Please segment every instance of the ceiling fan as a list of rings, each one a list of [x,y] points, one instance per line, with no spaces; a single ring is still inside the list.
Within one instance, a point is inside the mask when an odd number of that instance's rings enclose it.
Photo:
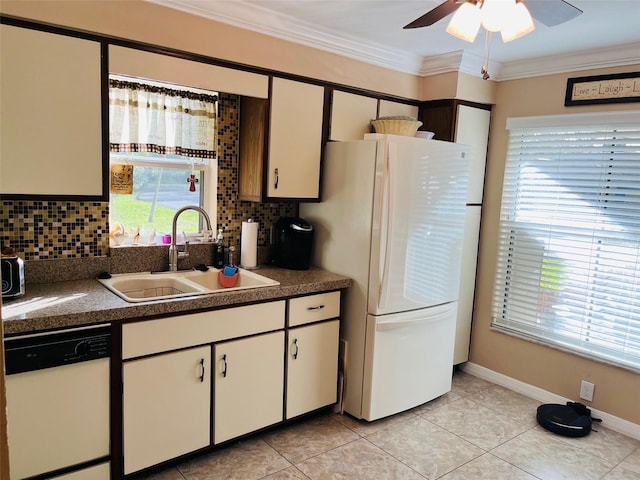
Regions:
[[[578,16],[583,12],[578,8],[563,0],[526,0],[521,3],[526,4],[531,16],[545,25],[551,27],[568,21]],[[446,0],[446,1],[402,28],[407,29],[417,28],[429,26],[456,11],[462,4],[466,3],[477,4],[483,2],[476,0]]]
[[[500,32],[504,43],[509,42],[529,33],[535,29],[532,17],[547,26],[554,26],[569,21],[584,12],[563,0],[505,0],[446,0],[446,1],[407,25],[403,29],[409,29],[430,26],[450,14],[455,13],[446,29],[447,33],[464,40],[473,43],[481,25],[486,29],[484,63],[481,69],[482,78],[486,80],[490,78],[488,70],[491,32]]]

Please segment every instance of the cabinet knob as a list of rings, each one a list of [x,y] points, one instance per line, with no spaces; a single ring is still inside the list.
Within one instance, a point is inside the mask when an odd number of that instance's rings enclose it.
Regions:
[[[293,356],[292,354],[294,360],[297,359],[299,347],[298,346],[298,340],[296,339],[294,339],[293,344],[294,349]]]
[[[278,188],[279,178],[279,173],[278,168],[275,168],[274,171],[274,188],[276,189]]]
[[[227,357],[225,353],[222,357],[223,367],[223,369],[222,374],[223,378],[226,378],[227,374]]]
[[[316,305],[318,306],[313,306],[307,307],[307,310],[310,311],[320,310],[325,308],[325,305]]]

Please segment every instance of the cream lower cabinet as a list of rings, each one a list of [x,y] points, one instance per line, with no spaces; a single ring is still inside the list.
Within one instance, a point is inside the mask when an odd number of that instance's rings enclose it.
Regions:
[[[288,348],[286,418],[289,419],[336,402],[337,396],[337,382],[339,331],[339,320],[335,320],[291,329],[288,334]]]
[[[94,466],[85,468],[85,469],[56,477],[55,480],[110,480],[111,476],[109,463],[105,463]]]
[[[286,419],[292,418],[301,414],[335,403],[337,395],[339,332],[340,292],[335,291],[300,297],[289,300],[288,321],[287,372]]]
[[[123,429],[124,475],[130,474],[194,451],[222,443],[284,421],[285,408],[289,418],[332,404],[336,401],[340,291],[151,320],[124,323],[122,333]],[[120,464],[113,470],[119,475]],[[293,343],[287,347],[284,338]],[[287,311],[289,318],[288,327],[285,316]]]
[[[211,384],[210,364],[211,346],[202,346],[127,362],[123,365],[123,385],[124,470],[127,474],[210,445],[210,428],[211,406],[210,400]]]
[[[214,443],[218,444],[230,439],[282,421],[283,411],[284,331],[275,332],[214,345]]]

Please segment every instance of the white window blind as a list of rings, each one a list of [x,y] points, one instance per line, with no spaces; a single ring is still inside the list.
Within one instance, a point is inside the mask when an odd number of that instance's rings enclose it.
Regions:
[[[508,121],[509,143],[505,170],[493,304],[493,327],[636,370],[640,370],[640,111],[512,119]]]

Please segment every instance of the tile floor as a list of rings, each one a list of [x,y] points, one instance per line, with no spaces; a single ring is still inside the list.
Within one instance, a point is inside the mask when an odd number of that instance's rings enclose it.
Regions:
[[[589,436],[579,439],[557,436],[537,426],[534,413],[539,402],[463,372],[454,375],[452,391],[440,398],[409,411],[372,423],[358,421],[347,415],[325,414],[297,423],[264,433],[215,452],[203,455],[144,478],[148,480],[202,480],[233,479],[244,480],[347,479],[380,480],[384,479],[501,480],[569,479],[582,480],[640,480],[640,442],[598,425]]]

